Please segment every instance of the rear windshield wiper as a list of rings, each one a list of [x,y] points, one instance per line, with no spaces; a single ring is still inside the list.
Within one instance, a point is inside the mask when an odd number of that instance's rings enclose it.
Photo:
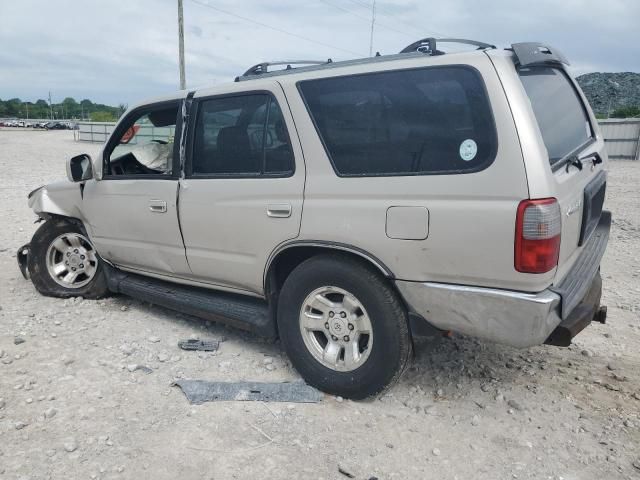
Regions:
[[[573,155],[569,157],[565,160],[566,168],[567,173],[572,165],[579,169],[577,170],[582,170],[583,166],[583,162],[590,160],[593,166],[604,162],[598,153],[592,153],[580,158],[578,155]]]

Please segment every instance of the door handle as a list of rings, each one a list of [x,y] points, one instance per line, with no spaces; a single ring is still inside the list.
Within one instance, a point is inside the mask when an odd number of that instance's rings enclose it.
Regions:
[[[291,216],[292,212],[292,208],[290,204],[271,204],[273,205],[268,205],[267,212],[268,217],[277,218],[287,218]]]
[[[167,210],[167,205],[166,201],[158,200],[150,200],[149,203],[149,209],[151,212],[158,213],[165,213]]]

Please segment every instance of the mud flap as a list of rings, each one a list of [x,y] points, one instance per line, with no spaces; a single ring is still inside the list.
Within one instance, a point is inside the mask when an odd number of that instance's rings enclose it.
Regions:
[[[30,244],[26,244],[19,248],[16,256],[19,268],[23,276],[26,280],[30,280],[30,274],[28,268],[28,259],[30,251]]]

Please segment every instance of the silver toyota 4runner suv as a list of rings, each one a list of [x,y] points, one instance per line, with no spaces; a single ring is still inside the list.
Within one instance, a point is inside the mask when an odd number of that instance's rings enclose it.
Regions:
[[[605,195],[607,156],[597,122],[578,86],[565,69],[566,59],[552,47],[527,42],[502,50],[480,42],[428,39],[416,42],[398,54],[341,62],[284,62],[278,71],[269,62],[257,65],[231,83],[193,91],[183,91],[137,105],[126,112],[95,160],[83,154],[67,162],[68,181],[43,186],[29,194],[29,205],[44,222],[18,254],[21,269],[43,295],[95,298],[118,292],[196,316],[222,321],[272,339],[279,337],[293,365],[308,383],[330,393],[358,399],[379,393],[400,376],[412,352],[412,336],[451,331],[521,348],[545,343],[564,346],[593,320],[604,322],[599,267],[608,239],[611,215],[602,210]],[[439,45],[453,41],[473,45],[473,51],[444,54]]]

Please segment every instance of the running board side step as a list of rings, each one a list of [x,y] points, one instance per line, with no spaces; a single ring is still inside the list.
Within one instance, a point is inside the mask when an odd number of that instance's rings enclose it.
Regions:
[[[153,278],[120,271],[112,267],[105,265],[109,289],[115,293],[120,293],[157,305],[183,313],[226,324],[255,334],[268,339],[275,339],[277,335],[275,321],[266,301],[251,297],[167,282]]]

